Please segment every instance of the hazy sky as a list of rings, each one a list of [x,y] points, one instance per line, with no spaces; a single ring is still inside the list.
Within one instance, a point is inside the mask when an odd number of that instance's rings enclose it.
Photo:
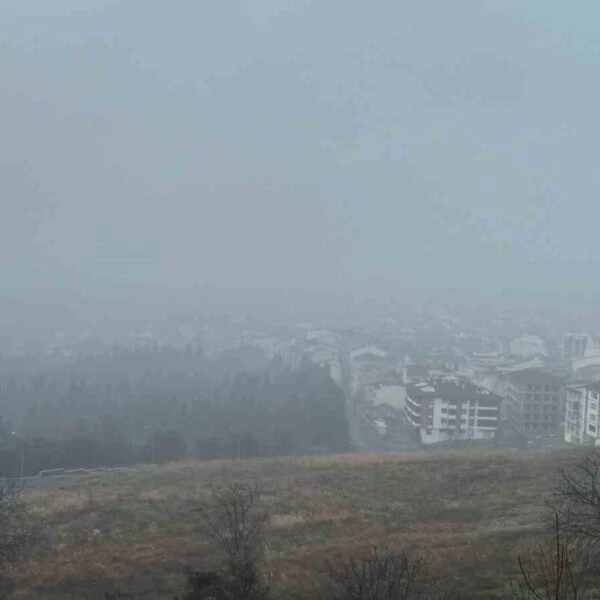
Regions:
[[[0,261],[3,290],[84,286],[90,290],[109,289],[107,284],[154,283],[171,287],[299,288],[314,291],[333,289],[474,288],[483,294],[514,289],[527,293],[598,293],[598,226],[600,222],[598,144],[600,137],[600,2],[539,0],[456,1],[342,0],[177,0],[168,3],[143,0],[21,0],[0,3],[1,169]]]

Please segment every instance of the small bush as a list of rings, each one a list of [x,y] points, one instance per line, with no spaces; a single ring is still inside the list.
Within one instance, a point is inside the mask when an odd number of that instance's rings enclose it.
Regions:
[[[425,562],[420,558],[412,558],[406,553],[394,553],[386,548],[381,549],[375,548],[358,559],[354,558],[340,565],[327,565],[328,582],[325,589],[325,597],[329,600],[409,600],[423,597],[423,576],[425,572]]]
[[[191,571],[187,573],[186,583],[183,594],[179,600],[218,600],[223,598],[222,583],[220,575],[215,571]]]

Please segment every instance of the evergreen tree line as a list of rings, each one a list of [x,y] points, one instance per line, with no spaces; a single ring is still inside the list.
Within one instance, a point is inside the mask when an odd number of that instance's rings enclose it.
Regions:
[[[127,350],[119,349],[101,356],[59,362],[52,365],[23,361],[0,361],[0,472],[8,476],[35,475],[46,469],[120,466],[143,462],[162,462],[186,458],[239,458],[344,451],[350,448],[344,396],[325,370],[306,361],[294,369],[285,367],[279,356],[269,362],[257,348],[240,348],[229,351],[214,359],[206,359],[200,349],[145,349]]]

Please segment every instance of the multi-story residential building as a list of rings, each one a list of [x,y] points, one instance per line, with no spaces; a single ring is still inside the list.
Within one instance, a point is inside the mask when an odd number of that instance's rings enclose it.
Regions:
[[[352,352],[350,356],[350,363],[352,371],[352,393],[354,394],[364,390],[367,386],[385,382],[396,381],[398,377],[397,371],[399,363],[398,359],[389,353],[374,346],[370,346]]]
[[[598,336],[594,336],[587,334],[576,334],[568,333],[563,335],[562,355],[565,360],[575,360],[592,357],[600,355],[600,340]]]
[[[495,436],[499,421],[499,414],[502,401],[501,397],[480,386],[475,385],[468,380],[456,377],[452,379],[441,379],[407,385],[405,411],[408,421],[417,433],[421,442],[425,444],[456,440],[469,440],[491,438]]]
[[[506,416],[512,425],[514,429],[526,435],[559,433],[564,417],[564,389],[560,381],[552,375],[540,369],[533,368],[506,373],[506,394],[505,398]]]
[[[567,443],[590,445],[600,445],[600,425],[598,420],[600,399],[600,382],[595,382],[568,386],[566,390],[565,431],[564,438]]]

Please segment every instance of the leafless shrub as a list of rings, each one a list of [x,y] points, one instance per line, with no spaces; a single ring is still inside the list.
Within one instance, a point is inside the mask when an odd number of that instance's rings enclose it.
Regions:
[[[18,479],[0,479],[0,598],[7,597],[11,590],[9,571],[11,566],[29,557],[36,551],[42,549],[47,540],[41,527],[34,527],[29,523],[25,506],[21,499],[22,487]]]
[[[268,592],[263,580],[260,565],[262,557],[262,536],[269,515],[258,507],[258,501],[262,491],[256,486],[243,483],[234,483],[226,488],[213,493],[212,502],[202,513],[205,532],[224,555],[223,567],[219,574],[220,598],[230,600],[261,600],[267,597]]]
[[[222,579],[219,573],[215,571],[188,571],[184,591],[180,600],[217,600],[223,597],[223,590]]]
[[[386,548],[380,549],[375,547],[369,552],[358,558],[352,558],[348,561],[340,565],[327,565],[328,583],[326,587],[325,596],[330,600],[415,600],[428,596],[425,589],[425,578],[426,566],[424,560],[418,557],[413,558],[407,553],[394,553]]]
[[[571,472],[561,471],[562,481],[557,493],[556,509],[559,515],[563,531],[595,541],[600,541],[600,451],[592,450]]]
[[[512,583],[513,596],[517,600],[595,600],[599,599],[600,579],[593,564],[592,547],[588,541],[575,534],[563,531],[557,514],[552,538],[547,545],[540,545],[537,550],[526,557],[518,556],[520,577]]]

